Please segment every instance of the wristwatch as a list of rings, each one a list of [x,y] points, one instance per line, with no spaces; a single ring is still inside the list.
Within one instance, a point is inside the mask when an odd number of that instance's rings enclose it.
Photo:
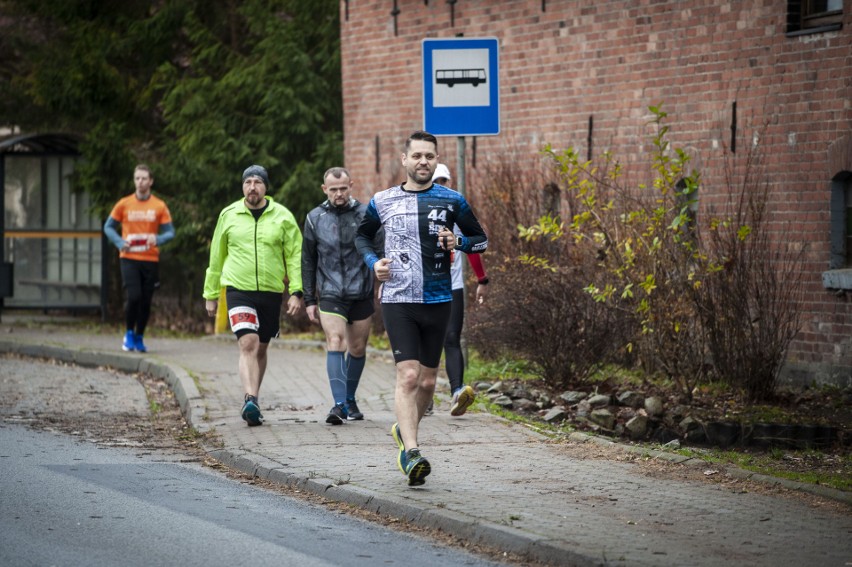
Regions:
[[[302,291],[294,291],[291,295],[296,297],[302,300],[304,295]]]
[[[486,277],[485,278],[478,280],[478,284],[481,285],[488,285],[489,281],[489,279],[490,278]]]
[[[461,248],[463,242],[462,237],[458,236],[456,238],[456,248]]]

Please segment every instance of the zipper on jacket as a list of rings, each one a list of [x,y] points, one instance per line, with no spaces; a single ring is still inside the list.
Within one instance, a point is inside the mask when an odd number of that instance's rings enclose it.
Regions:
[[[254,243],[255,261],[256,283],[256,291],[260,291],[259,284],[259,274],[258,251],[258,239],[257,235],[258,231],[258,225],[263,213],[256,220],[254,232]]]

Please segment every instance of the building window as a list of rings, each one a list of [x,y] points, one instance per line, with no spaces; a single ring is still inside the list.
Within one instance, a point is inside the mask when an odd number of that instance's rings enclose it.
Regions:
[[[841,172],[831,181],[830,212],[831,256],[828,269],[839,269],[852,268],[852,172]]]
[[[837,30],[842,28],[843,10],[843,0],[788,0],[787,36],[793,36]]]
[[[836,290],[852,291],[852,172],[844,171],[834,177],[831,182],[830,209],[830,248],[829,269],[822,274],[824,288]]]
[[[845,268],[852,268],[852,183],[847,179],[844,190],[845,198]]]

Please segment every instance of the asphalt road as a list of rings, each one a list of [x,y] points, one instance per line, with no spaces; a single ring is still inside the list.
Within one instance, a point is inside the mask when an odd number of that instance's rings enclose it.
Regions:
[[[68,412],[72,420],[89,413],[94,420],[102,403],[118,411],[115,419],[129,419],[148,410],[143,389],[132,377],[102,370],[0,358],[0,416],[0,521],[0,565],[84,565],[88,566],[217,565],[263,564],[311,566],[370,565],[496,565],[468,553],[434,544],[420,537],[399,532],[267,490],[233,481],[196,463],[184,462],[178,452],[104,446],[82,432],[76,435],[27,427],[57,411]]]

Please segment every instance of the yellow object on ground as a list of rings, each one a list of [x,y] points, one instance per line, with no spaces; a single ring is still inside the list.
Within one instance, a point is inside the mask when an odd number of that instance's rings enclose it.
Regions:
[[[215,334],[221,334],[229,331],[228,313],[225,288],[221,288],[220,293],[215,321]]]

